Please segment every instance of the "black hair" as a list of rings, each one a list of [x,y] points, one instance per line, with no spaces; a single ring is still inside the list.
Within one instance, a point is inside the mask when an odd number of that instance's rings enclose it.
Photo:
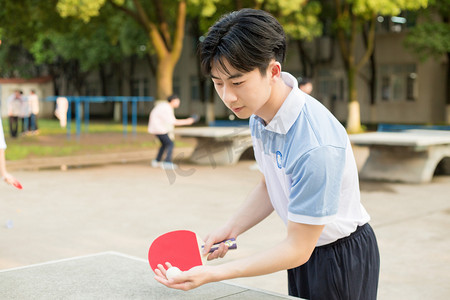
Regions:
[[[305,85],[312,82],[308,77],[299,77],[297,78],[299,86]]]
[[[248,9],[243,9],[225,15],[210,28],[207,35],[200,46],[201,67],[204,75],[210,75],[212,64],[216,63],[227,73],[229,73],[224,63],[226,61],[234,68],[241,71],[248,72],[258,68],[263,76],[272,58],[281,63],[284,62],[286,50],[286,36],[280,23],[270,14],[262,10]]]
[[[175,99],[179,99],[179,96],[177,94],[173,94],[171,95],[167,98],[168,102],[170,102]]]

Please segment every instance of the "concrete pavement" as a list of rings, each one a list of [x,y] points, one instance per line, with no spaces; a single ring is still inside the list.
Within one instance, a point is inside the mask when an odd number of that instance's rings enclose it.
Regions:
[[[136,161],[128,164],[121,163],[80,168],[35,170],[15,170],[14,175],[21,180],[24,187],[22,191],[0,184],[0,269],[10,268],[107,251],[115,251],[145,259],[151,242],[158,234],[175,229],[189,229],[203,235],[224,222],[236,210],[258,180],[260,175],[252,168],[254,161],[239,162],[236,166],[202,166],[183,164],[176,173],[150,167],[149,161]],[[373,218],[371,223],[377,235],[381,254],[381,273],[378,299],[448,299],[450,295],[450,234],[450,176],[435,177],[431,183],[421,185],[369,182],[361,182],[363,203]],[[213,263],[244,257],[276,243],[284,238],[285,227],[276,215],[272,214],[269,218],[239,238],[239,250],[229,253],[226,258]],[[287,294],[286,272],[279,272],[271,275],[231,280],[235,283]],[[364,159],[364,152],[358,152],[357,159],[359,165]]]

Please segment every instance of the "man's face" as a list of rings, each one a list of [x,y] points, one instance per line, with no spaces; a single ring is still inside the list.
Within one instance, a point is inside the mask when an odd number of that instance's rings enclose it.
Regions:
[[[307,94],[311,94],[313,89],[313,87],[312,83],[309,82],[307,83],[299,86],[300,90],[301,90]]]
[[[180,99],[178,98],[174,98],[176,99],[172,99],[170,102],[170,105],[175,109],[179,107],[180,105]]]
[[[226,106],[238,117],[242,119],[248,118],[253,114],[260,115],[265,109],[265,105],[269,99],[271,94],[272,86],[271,76],[269,71],[266,72],[265,76],[262,76],[258,68],[245,73],[232,67],[225,61],[226,68],[228,69],[229,73],[226,72],[219,66],[212,65],[211,76],[215,88],[219,96]]]

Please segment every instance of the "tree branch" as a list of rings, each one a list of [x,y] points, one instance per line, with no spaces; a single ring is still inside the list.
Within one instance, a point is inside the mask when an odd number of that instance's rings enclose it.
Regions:
[[[165,41],[166,45],[169,50],[172,46],[172,43],[168,24],[165,17],[164,11],[162,7],[161,2],[160,0],[153,0],[154,5],[156,9],[156,17],[158,18],[159,28],[162,36]]]
[[[375,32],[376,16],[374,12],[370,22],[370,26],[367,41],[366,50],[363,56],[359,62],[357,63],[356,68],[357,71],[364,66],[370,57],[373,51],[374,47]]]
[[[178,7],[177,17],[176,24],[176,28],[174,36],[174,42],[172,52],[172,62],[176,63],[178,60],[181,54],[183,44],[184,34],[186,15],[186,1],[184,0],[180,0]]]
[[[148,33],[154,47],[157,55],[160,60],[167,55],[168,51],[167,46],[157,27],[154,23],[150,21],[146,13],[139,0],[132,0],[136,8],[139,19],[144,25],[145,23],[145,28]]]
[[[114,7],[119,10],[120,10],[130,16],[140,25],[147,31],[149,31],[149,29],[148,27],[135,12],[123,6],[121,6],[117,4],[112,0],[107,1]]]
[[[151,27],[152,23],[149,19],[146,13],[139,0],[133,0],[134,5],[136,9],[136,14],[143,24],[145,24],[145,28],[148,32]]]
[[[346,68],[348,68],[349,62],[349,48],[345,34],[345,30],[342,25],[343,24],[339,24],[339,21],[338,21],[337,36],[338,42],[341,52],[342,57]],[[337,20],[341,20],[342,20],[343,16],[343,12],[342,12],[340,0],[335,0],[335,4],[337,17]]]

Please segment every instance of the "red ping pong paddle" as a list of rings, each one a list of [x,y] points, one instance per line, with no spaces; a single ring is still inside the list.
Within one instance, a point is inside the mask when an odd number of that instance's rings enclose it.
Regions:
[[[18,189],[23,189],[23,188],[19,181],[15,178],[11,176],[7,177],[9,178],[2,178],[6,183],[10,184]]]
[[[148,256],[149,263],[153,271],[157,269],[158,263],[163,265],[167,262],[172,263],[172,266],[177,267],[182,271],[186,271],[192,268],[192,267],[202,265],[202,256],[200,252],[199,242],[195,233],[187,230],[178,230],[165,233],[154,240],[149,249]],[[237,247],[235,239],[222,241],[231,249],[236,249]],[[222,242],[213,245],[213,246],[209,252],[212,252],[216,250]]]
[[[23,189],[22,185],[20,183],[16,178],[12,184],[12,185],[18,189],[21,189],[19,190]]]

